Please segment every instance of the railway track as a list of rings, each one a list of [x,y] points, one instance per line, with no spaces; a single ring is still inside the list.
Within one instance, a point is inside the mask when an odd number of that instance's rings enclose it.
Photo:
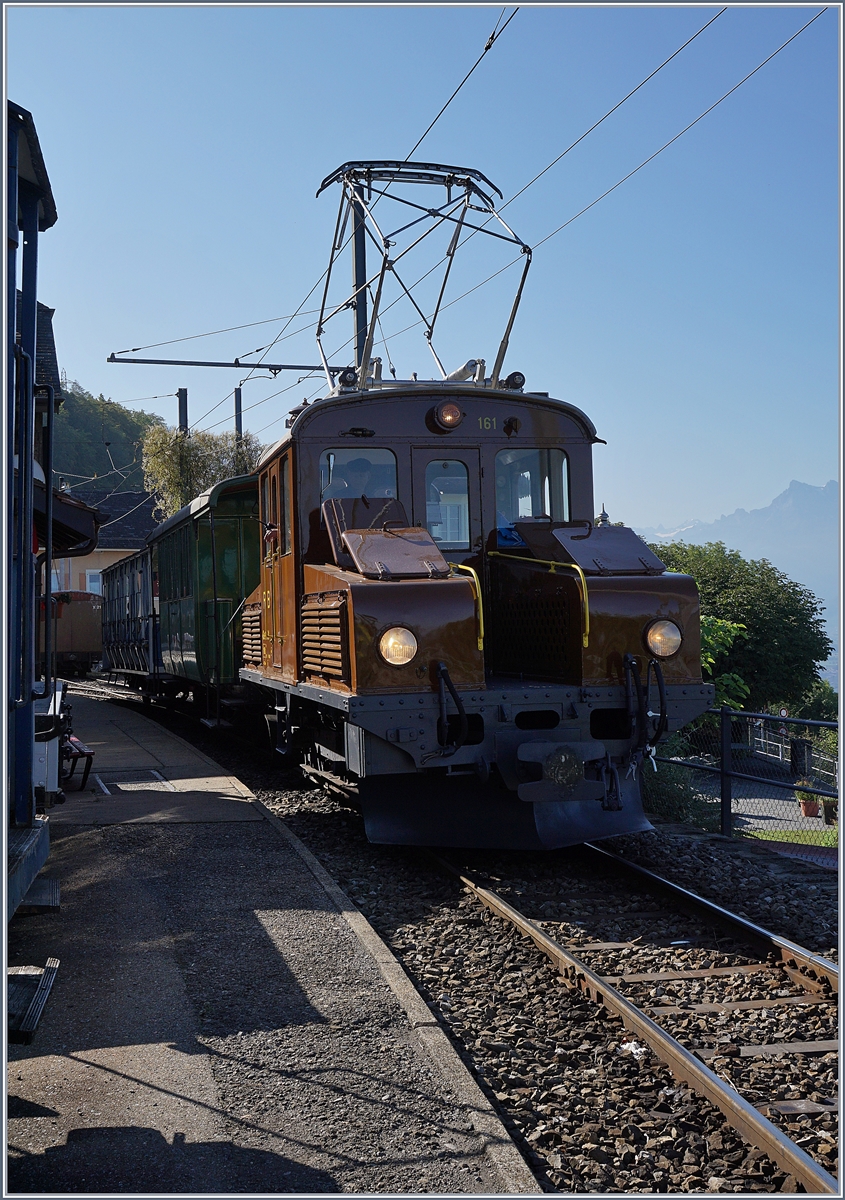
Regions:
[[[417,852],[367,844],[359,816],[328,790],[303,783],[295,772],[280,775],[271,758],[233,739],[213,739],[194,722],[153,709],[151,714],[228,766],[303,839],[389,944],[500,1111],[546,1191],[656,1192],[684,1191],[836,1193],[837,1071],[834,1051],[821,1051],[836,1039],[836,964],[596,847],[538,855],[451,852],[450,870],[432,871]],[[625,1027],[626,1005],[675,1039],[673,1068],[640,1030]],[[762,895],[780,912],[795,886],[782,865],[765,875]],[[85,693],[138,701],[132,692],[96,682]],[[802,867],[798,881],[834,914],[835,895],[828,900]],[[829,946],[828,922],[814,926],[800,918],[795,928]],[[750,912],[747,887],[760,881],[757,858],[742,881],[730,866]],[[529,924],[523,931],[492,905],[501,902]],[[624,1001],[621,1017],[605,1006],[612,987]],[[720,895],[723,869],[709,867],[711,894]],[[494,904],[483,904],[470,885],[486,889]],[[717,848],[702,851],[703,860],[724,861]],[[713,1099],[692,1074],[702,1069]]]
[[[746,1057],[791,1054],[832,1054],[838,1049],[834,1038],[737,1046],[724,1024],[725,1017],[796,1006],[835,1007],[838,995],[837,965],[611,853],[590,845],[585,849],[679,904],[700,925],[716,924],[738,942],[764,950],[765,959],[717,966],[712,960],[702,967],[637,970],[635,955],[642,932],[623,941],[587,942],[577,947],[579,953],[548,935],[542,922],[530,919],[494,890],[442,857],[435,860],[458,878],[479,903],[531,940],[558,970],[562,981],[617,1017],[634,1038],[651,1049],[679,1081],[711,1101],[745,1139],[809,1193],[839,1194],[838,1180],[763,1113],[770,1105],[754,1105],[744,1098],[733,1082],[718,1070],[737,1055]],[[694,1014],[718,1015],[719,1022],[705,1038],[711,1046],[691,1048],[659,1018]],[[737,1000],[710,998],[698,1003],[701,990],[712,991],[736,976],[760,984],[755,990],[773,990],[777,993]],[[836,1102],[785,1102],[771,1106],[779,1111],[822,1112],[834,1110]],[[631,914],[640,925],[664,914],[659,910]],[[669,939],[668,949],[683,942],[690,946],[702,940],[693,929],[688,939]],[[647,985],[656,983],[674,988],[671,997],[661,985],[659,997],[649,996]],[[696,990],[690,999],[689,984]]]

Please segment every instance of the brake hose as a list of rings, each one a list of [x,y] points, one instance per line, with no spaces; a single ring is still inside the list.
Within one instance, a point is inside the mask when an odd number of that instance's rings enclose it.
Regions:
[[[626,654],[623,661],[626,674],[626,687],[629,699],[629,710],[637,723],[637,741],[636,750],[644,747],[647,742],[647,710],[645,694],[639,672],[637,663],[633,655]]]
[[[441,750],[425,757],[451,757],[464,745],[468,732],[468,721],[465,709],[457,691],[454,686],[445,663],[438,661],[437,668],[439,707],[439,715],[437,725],[437,735]],[[456,740],[452,743],[448,743],[448,719],[446,705],[446,691],[447,687],[458,711],[461,726]]]

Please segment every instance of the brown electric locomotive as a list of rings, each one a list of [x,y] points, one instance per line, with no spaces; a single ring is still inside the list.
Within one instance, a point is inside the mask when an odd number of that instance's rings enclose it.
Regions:
[[[569,404],[517,390],[465,383],[345,387],[306,408],[259,466],[259,504],[265,534],[260,586],[244,609],[245,679],[261,686],[275,700],[278,748],[310,770],[358,793],[371,841],[501,847],[560,846],[650,827],[642,813],[638,777],[659,738],[700,714],[713,699],[701,676],[698,595],[691,577],[670,573],[628,527],[593,525],[592,444],[598,440],[590,418]]]
[[[397,272],[396,236],[379,230],[372,212],[380,199],[394,199],[396,181],[445,186],[448,200],[440,208],[412,207],[454,227],[450,251],[496,216],[480,173],[432,164],[354,163],[334,173],[344,190],[326,288],[349,219],[354,254],[353,295],[332,310],[354,307],[355,367],[330,368],[320,346],[328,384],[326,396],[291,412],[288,431],[259,464],[259,507],[264,536],[260,586],[244,603],[244,680],[258,687],[276,716],[277,748],[287,760],[357,796],[373,842],[488,847],[556,847],[649,828],[640,799],[640,772],[650,770],[657,741],[706,710],[714,690],[701,679],[698,594],[692,578],[669,572],[632,529],[594,520],[592,447],[598,440],[592,420],[572,405],[525,389],[520,372],[500,378],[516,301],[491,372],[474,359],[448,376],[433,348],[434,317],[425,319],[425,334],[443,378],[435,381],[383,379],[372,350],[383,287]],[[383,251],[378,271],[367,277],[364,235],[374,225]],[[317,341],[330,316],[325,294]],[[530,251],[508,230],[510,238],[530,262]]]

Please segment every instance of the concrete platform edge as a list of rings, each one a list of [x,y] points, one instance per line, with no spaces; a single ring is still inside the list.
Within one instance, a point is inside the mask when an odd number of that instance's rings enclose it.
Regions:
[[[346,922],[376,963],[382,976],[395,995],[433,1063],[454,1090],[459,1101],[469,1109],[473,1126],[485,1139],[485,1154],[495,1166],[509,1194],[541,1195],[542,1191],[519,1150],[489,1101],[457,1053],[434,1015],[388,946],[316,858],[289,828],[257,798],[253,797],[252,803],[289,843],[333,901]]]
[[[206,754],[194,746],[184,738],[169,729],[159,726],[166,732],[167,738],[178,743],[183,746],[193,755],[204,762],[208,767],[213,768],[215,775],[225,779],[231,783],[241,799],[248,802],[253,802],[255,798],[252,793],[239,779],[224,772],[220,765]],[[144,711],[135,714],[154,724],[159,724]],[[96,762],[91,774],[96,774]]]

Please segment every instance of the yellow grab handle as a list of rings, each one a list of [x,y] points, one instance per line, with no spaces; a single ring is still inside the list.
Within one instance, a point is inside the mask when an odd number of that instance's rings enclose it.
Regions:
[[[448,563],[447,565],[453,570],[464,571],[470,574],[475,584],[478,619],[478,634],[477,643],[479,651],[483,652],[484,634],[484,624],[482,600],[480,581],[478,574],[474,568],[460,564]]]

